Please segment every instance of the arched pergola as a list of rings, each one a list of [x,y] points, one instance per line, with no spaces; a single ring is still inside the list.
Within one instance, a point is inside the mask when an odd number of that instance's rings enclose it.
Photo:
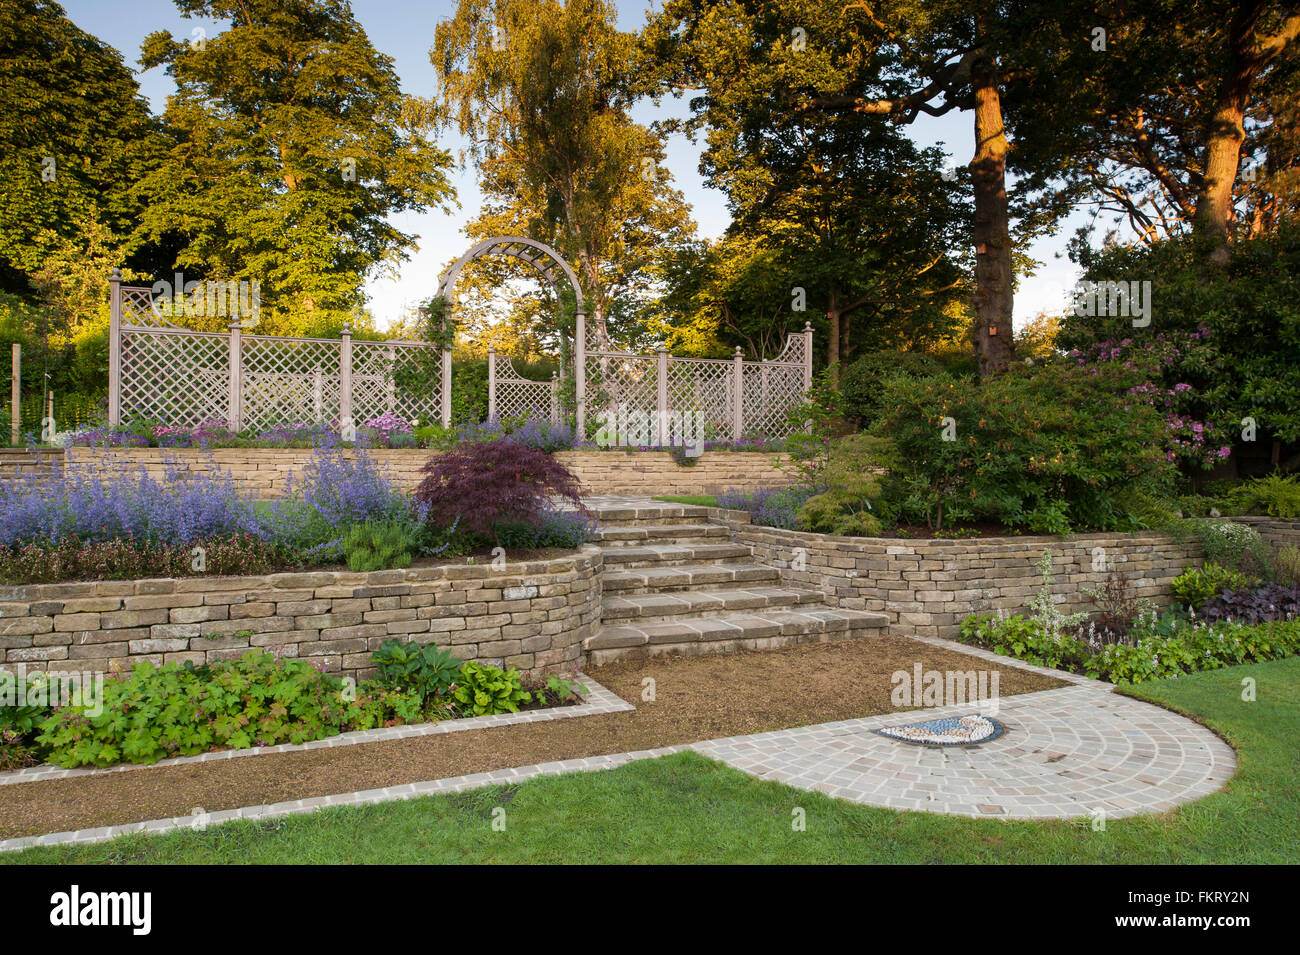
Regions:
[[[561,279],[565,279],[574,292],[576,305],[575,354],[577,435],[585,435],[585,321],[586,315],[584,294],[574,272],[558,251],[542,242],[521,236],[496,236],[477,243],[456,261],[440,279],[437,295],[453,303],[452,292],[461,272],[468,263],[489,256],[503,256],[517,259],[531,265],[558,293]]]

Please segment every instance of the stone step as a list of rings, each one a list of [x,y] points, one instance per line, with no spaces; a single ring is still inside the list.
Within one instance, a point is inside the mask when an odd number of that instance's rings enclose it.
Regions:
[[[610,518],[603,515],[598,515],[598,525],[603,528],[615,528],[661,526],[697,525],[706,522],[706,514],[684,514],[679,515],[667,514],[653,514],[655,515],[631,518]]]
[[[614,624],[626,622],[639,626],[643,624],[673,623],[688,618],[709,617],[736,612],[758,612],[775,608],[792,608],[810,604],[824,606],[825,596],[817,591],[760,584],[749,587],[709,589],[666,593],[634,594],[615,594],[605,597],[602,602],[602,621]]]
[[[633,526],[598,527],[595,533],[595,541],[608,547],[645,544],[664,543],[691,543],[730,538],[730,530],[724,526],[711,524],[690,524],[670,525],[653,524]]]
[[[607,568],[634,569],[657,567],[698,565],[706,563],[737,562],[752,558],[752,547],[734,542],[670,544],[612,546],[603,548],[604,563]]]
[[[614,660],[678,653],[687,654],[726,652],[743,649],[767,649],[784,646],[876,636],[884,632],[889,620],[884,614],[828,608],[824,606],[769,610],[752,613],[735,613],[656,624],[641,623],[604,626],[583,644],[593,666]]]
[[[775,582],[780,580],[780,570],[766,565],[749,563],[714,563],[710,564],[644,567],[627,570],[609,570],[603,576],[604,593],[620,595],[664,593],[701,588],[706,585]]]
[[[661,524],[685,522],[699,522],[707,517],[708,511],[706,507],[654,502],[620,502],[616,504],[602,504],[597,502],[589,505],[589,509],[602,525],[615,526],[623,526],[640,523],[656,523]]]

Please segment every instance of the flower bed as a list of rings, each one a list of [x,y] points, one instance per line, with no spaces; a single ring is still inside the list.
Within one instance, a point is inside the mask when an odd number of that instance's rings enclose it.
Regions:
[[[137,663],[129,673],[113,675],[99,684],[82,686],[75,700],[50,700],[50,680],[44,673],[25,676],[20,698],[31,702],[21,707],[0,707],[0,767],[13,768],[45,760],[66,768],[113,765],[120,762],[151,763],[173,756],[191,756],[221,748],[244,749],[323,739],[345,732],[471,716],[487,716],[578,702],[585,688],[553,675],[544,681],[520,677],[518,671],[458,659],[436,647],[389,640],[372,656],[376,676],[357,684],[334,677],[303,660],[279,658],[263,650],[252,650],[237,658],[199,665]]]

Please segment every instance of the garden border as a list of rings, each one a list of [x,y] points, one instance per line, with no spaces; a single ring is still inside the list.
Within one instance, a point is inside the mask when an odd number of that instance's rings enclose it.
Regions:
[[[65,768],[49,763],[0,773],[0,787],[11,785],[184,765],[244,757],[297,752],[452,733],[512,725],[550,721],[634,710],[635,706],[580,672],[573,677],[588,689],[581,704],[561,705],[525,711],[409,724],[345,732],[332,736],[297,744],[285,743],[270,746],[215,750],[191,756],[172,757],[153,763],[123,763],[108,767]]]

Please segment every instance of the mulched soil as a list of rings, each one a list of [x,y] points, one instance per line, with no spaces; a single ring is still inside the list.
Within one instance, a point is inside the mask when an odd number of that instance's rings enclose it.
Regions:
[[[111,825],[189,814],[195,806],[210,811],[368,789],[566,759],[638,750],[893,712],[891,675],[920,663],[925,670],[987,670],[987,661],[894,636],[764,651],[618,662],[589,670],[590,677],[638,707],[635,711],[453,733],[422,738],[159,768],[0,787],[0,838]],[[1008,666],[1000,669],[1000,693],[1006,696],[1058,687],[1062,682]],[[654,678],[656,701],[642,702],[644,678]]]

